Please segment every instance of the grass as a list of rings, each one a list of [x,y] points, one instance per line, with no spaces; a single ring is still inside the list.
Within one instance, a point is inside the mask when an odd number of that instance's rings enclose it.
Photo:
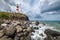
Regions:
[[[0,19],[9,19],[10,18],[10,14],[9,14],[5,12],[0,12]]]
[[[0,12],[0,19],[14,19],[14,17],[17,19],[23,18],[24,20],[27,16],[25,14],[21,13],[17,13],[13,12],[15,13],[7,12]]]
[[[9,19],[13,16],[18,17],[25,17],[25,14],[21,13],[16,13],[4,12],[0,12],[0,19]]]

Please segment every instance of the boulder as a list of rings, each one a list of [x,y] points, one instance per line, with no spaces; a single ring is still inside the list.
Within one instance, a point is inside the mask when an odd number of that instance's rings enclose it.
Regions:
[[[59,36],[60,36],[60,32],[54,30],[48,29],[46,29],[45,32],[46,36],[47,35],[45,39],[46,40],[59,40],[60,38],[60,37],[56,37]]]
[[[60,40],[60,36],[58,36],[57,35],[56,40]]]
[[[6,36],[2,36],[4,37],[0,38],[0,40],[13,40],[13,39]]]
[[[51,35],[53,37],[60,36],[60,32],[49,29],[46,29],[45,32],[47,35]]]
[[[21,37],[20,40],[31,40],[31,37],[29,36],[25,37]]]
[[[5,32],[4,30],[5,34],[5,35],[10,36],[14,36],[15,32],[16,32],[16,28],[12,26],[13,27],[6,27]]]
[[[17,31],[15,32],[19,33],[17,32],[22,32],[23,30],[21,26],[16,26]]]
[[[27,29],[27,27],[26,26],[22,26],[23,29]]]
[[[0,30],[0,38],[4,36],[4,30]]]
[[[0,26],[0,30],[2,30],[4,27],[5,26]]]
[[[36,21],[35,24],[38,25],[39,25],[39,21]]]
[[[24,35],[24,33],[22,31],[21,33],[17,33],[16,36],[19,37],[23,37]]]
[[[54,40],[54,39],[51,35],[47,35],[47,37],[43,40]]]
[[[32,32],[32,30],[29,26],[27,29],[28,32]]]
[[[31,37],[30,36],[24,37],[26,36],[19,37],[17,36],[13,39],[16,40],[31,40]]]

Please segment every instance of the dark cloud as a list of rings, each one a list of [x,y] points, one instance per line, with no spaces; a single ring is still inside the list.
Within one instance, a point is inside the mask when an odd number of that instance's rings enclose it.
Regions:
[[[6,3],[11,5],[16,6],[16,4],[12,1],[14,0],[4,0]]]
[[[43,18],[38,14],[34,17],[39,19]]]
[[[47,6],[46,7],[46,8],[42,10],[42,13],[46,12],[55,11],[59,11],[60,9],[60,1],[57,1],[52,4]]]

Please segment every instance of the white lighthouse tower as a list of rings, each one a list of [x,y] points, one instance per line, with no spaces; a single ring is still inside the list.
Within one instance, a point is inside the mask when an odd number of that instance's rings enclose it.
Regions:
[[[23,0],[19,0],[16,5],[16,13],[20,13],[18,12],[22,13],[22,4]],[[19,5],[18,6],[18,4],[19,4]]]
[[[16,6],[16,13],[19,13],[19,7],[17,3]]]

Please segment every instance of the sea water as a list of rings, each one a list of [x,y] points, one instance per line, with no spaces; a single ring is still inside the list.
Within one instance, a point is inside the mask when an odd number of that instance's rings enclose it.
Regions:
[[[40,22],[40,24],[39,25],[35,25],[35,23],[31,24],[30,23],[30,27],[38,27],[38,29],[33,29],[36,31],[31,33],[34,35],[31,35],[31,40],[43,40],[48,36],[43,32],[47,29],[49,29],[58,31],[58,30],[54,29],[60,26],[59,22],[53,22],[49,21],[51,22],[45,21],[44,22]],[[44,24],[46,25],[43,25]],[[60,32],[60,31],[59,30],[59,32]]]
[[[40,21],[40,23],[47,24],[50,26],[52,26],[56,28],[60,28],[60,21]]]

